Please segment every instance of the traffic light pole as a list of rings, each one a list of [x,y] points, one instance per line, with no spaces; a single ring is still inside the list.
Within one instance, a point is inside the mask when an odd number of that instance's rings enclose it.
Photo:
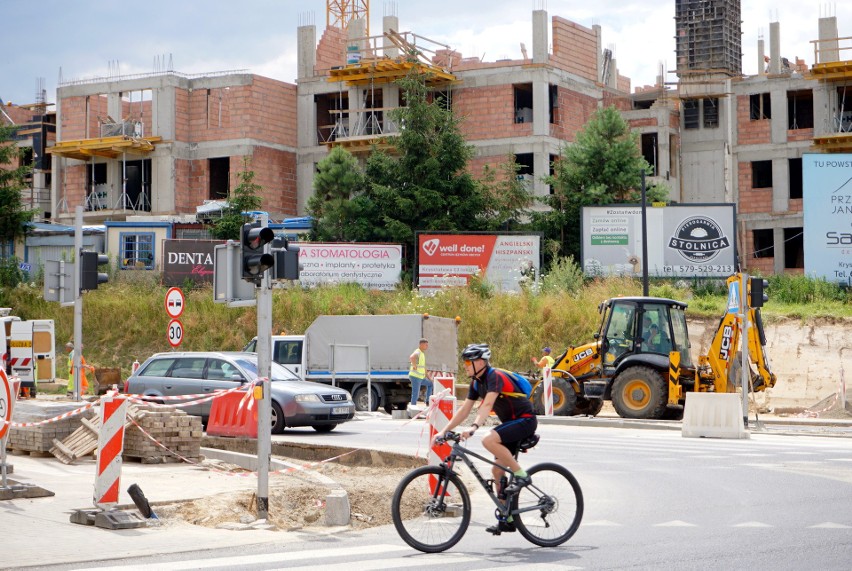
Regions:
[[[73,326],[74,334],[74,348],[73,371],[74,382],[73,397],[74,401],[80,401],[82,397],[81,392],[81,368],[83,303],[80,290],[81,286],[81,274],[79,270],[81,261],[81,253],[83,246],[82,224],[83,220],[83,210],[81,205],[77,205],[75,211],[75,236],[74,245],[75,261],[74,284],[74,322]]]
[[[263,389],[262,398],[258,403],[258,438],[257,442],[258,468],[257,515],[259,519],[268,519],[268,485],[271,448],[271,338],[272,322],[272,303],[271,276],[269,271],[261,273],[260,287],[257,296],[257,352],[258,378],[267,379],[262,384]],[[266,227],[267,221],[264,217],[261,221],[262,226]],[[264,251],[268,251],[269,245],[264,245]]]

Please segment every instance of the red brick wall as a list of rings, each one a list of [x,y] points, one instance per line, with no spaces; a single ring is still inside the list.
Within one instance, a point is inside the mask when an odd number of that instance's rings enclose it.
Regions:
[[[750,120],[750,99],[748,95],[742,95],[737,97],[737,122],[738,128],[737,132],[738,144],[743,145],[763,144],[770,143],[771,139],[770,124],[770,119]]]
[[[739,210],[740,213],[768,213],[772,212],[772,189],[768,188],[752,189],[752,170],[750,162],[738,162]]]
[[[174,135],[176,141],[187,142],[191,141],[190,136],[190,114],[189,109],[190,93],[182,89],[175,89],[175,114]]]
[[[744,253],[743,258],[746,272],[758,272],[764,275],[769,275],[774,274],[774,257],[754,258],[753,254],[755,250],[754,243],[754,236],[752,230],[745,231],[744,243]]]
[[[260,195],[262,199],[262,210],[266,210],[274,217],[285,215],[296,216],[296,205],[297,200],[296,177],[296,153],[277,150],[264,147],[257,147],[248,167],[255,172],[254,182],[263,187],[263,191]],[[232,171],[236,175],[244,166],[239,158],[232,158]],[[232,188],[239,182],[235,181]]]
[[[552,19],[552,54],[549,62],[556,67],[570,72],[594,82],[598,82],[597,71],[597,39],[594,30],[585,27],[555,15]]]
[[[597,99],[564,88],[560,86],[557,91],[558,103],[558,108],[554,110],[554,125],[551,125],[551,135],[560,139],[572,142],[576,140],[576,134],[585,124],[597,108]]]
[[[790,130],[787,131],[787,142],[798,141],[809,141],[813,140],[814,132],[813,128],[804,129]]]
[[[249,117],[252,137],[267,142],[295,147],[297,143],[297,86],[258,76],[254,76],[254,82],[249,105]]]
[[[82,164],[78,164],[73,166],[69,166],[65,171],[65,176],[64,181],[60,180],[57,201],[61,200],[63,193],[68,207],[68,212],[73,213],[77,205],[85,205],[86,190],[86,165]]]
[[[652,118],[634,119],[628,120],[629,128],[634,129],[642,127],[653,127],[658,126],[657,118],[653,117]]]
[[[337,66],[343,66],[346,62],[346,48],[345,44],[346,40],[346,34],[343,30],[333,27],[327,27],[324,31],[317,47],[316,57],[315,74],[318,75],[325,71]]]
[[[788,199],[788,212],[803,212],[803,199]]]
[[[456,116],[462,119],[460,127],[464,137],[468,140],[478,140],[512,136],[532,135],[532,123],[514,124],[514,96],[512,84],[495,86],[463,89],[455,92],[453,103]]]

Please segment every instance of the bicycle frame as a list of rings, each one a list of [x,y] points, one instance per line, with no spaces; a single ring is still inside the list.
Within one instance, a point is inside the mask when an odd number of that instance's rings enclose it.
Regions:
[[[525,509],[517,509],[510,512],[510,507],[516,494],[507,494],[505,501],[500,499],[488,485],[487,480],[482,476],[469,456],[472,456],[492,466],[504,470],[509,476],[508,485],[515,477],[511,469],[498,464],[471,450],[464,447],[459,442],[455,441],[449,454],[440,465],[455,474],[454,464],[460,458],[471,471],[496,506],[501,516],[505,518],[529,511],[533,511],[541,509],[537,504]]]

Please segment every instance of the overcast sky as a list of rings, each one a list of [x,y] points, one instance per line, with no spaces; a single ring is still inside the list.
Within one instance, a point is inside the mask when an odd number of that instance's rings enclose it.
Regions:
[[[240,69],[288,82],[296,81],[296,30],[300,23],[316,23],[319,38],[326,22],[325,0],[149,0],[131,3],[112,0],[39,0],[0,0],[0,54],[0,100],[22,104],[35,102],[38,77],[44,79],[48,101],[53,103],[60,72],[64,81],[112,75],[117,71],[124,75],[159,71],[171,61],[173,70],[187,74]],[[398,0],[394,2],[373,0],[370,26],[373,36],[379,33],[386,10],[399,16],[401,31],[411,31],[460,51],[465,56],[484,56],[486,61],[521,58],[520,43],[532,54],[531,12],[535,8],[545,8],[551,18],[554,14],[588,27],[598,23],[602,28],[604,47],[612,48],[621,73],[632,79],[632,87],[654,83],[661,62],[669,71],[674,69],[675,0]],[[782,55],[792,61],[797,56],[813,64],[813,40],[818,38],[818,16],[837,15],[839,36],[852,36],[852,2],[820,2],[808,0],[742,0],[743,70],[747,75],[757,73],[757,38],[762,34],[769,52],[769,22],[780,21]],[[674,81],[675,75],[666,73],[666,81]]]

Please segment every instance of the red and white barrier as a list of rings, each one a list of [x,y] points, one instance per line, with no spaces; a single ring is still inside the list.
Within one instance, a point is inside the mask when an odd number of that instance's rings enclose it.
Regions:
[[[441,373],[433,376],[434,390],[434,394],[438,394],[446,391],[449,396],[455,397],[456,394],[455,389],[455,377],[450,373]]]
[[[97,471],[93,498],[95,506],[104,510],[108,510],[118,503],[124,438],[124,429],[128,404],[128,399],[111,392],[101,399],[100,415],[101,421],[101,426],[99,434],[97,454]]]
[[[429,436],[431,442],[436,434],[446,428],[454,414],[456,401],[455,397],[451,395],[449,396],[443,396],[437,399],[437,405],[429,416],[430,429]],[[438,465],[451,453],[451,446],[446,443],[441,444],[432,444],[428,454],[428,463],[431,465]],[[434,493],[436,483],[434,476],[430,476],[430,487]],[[437,398],[432,396],[433,401]]]
[[[543,378],[544,400],[544,404],[545,416],[553,416],[554,414],[552,372],[550,367],[544,368]]]

